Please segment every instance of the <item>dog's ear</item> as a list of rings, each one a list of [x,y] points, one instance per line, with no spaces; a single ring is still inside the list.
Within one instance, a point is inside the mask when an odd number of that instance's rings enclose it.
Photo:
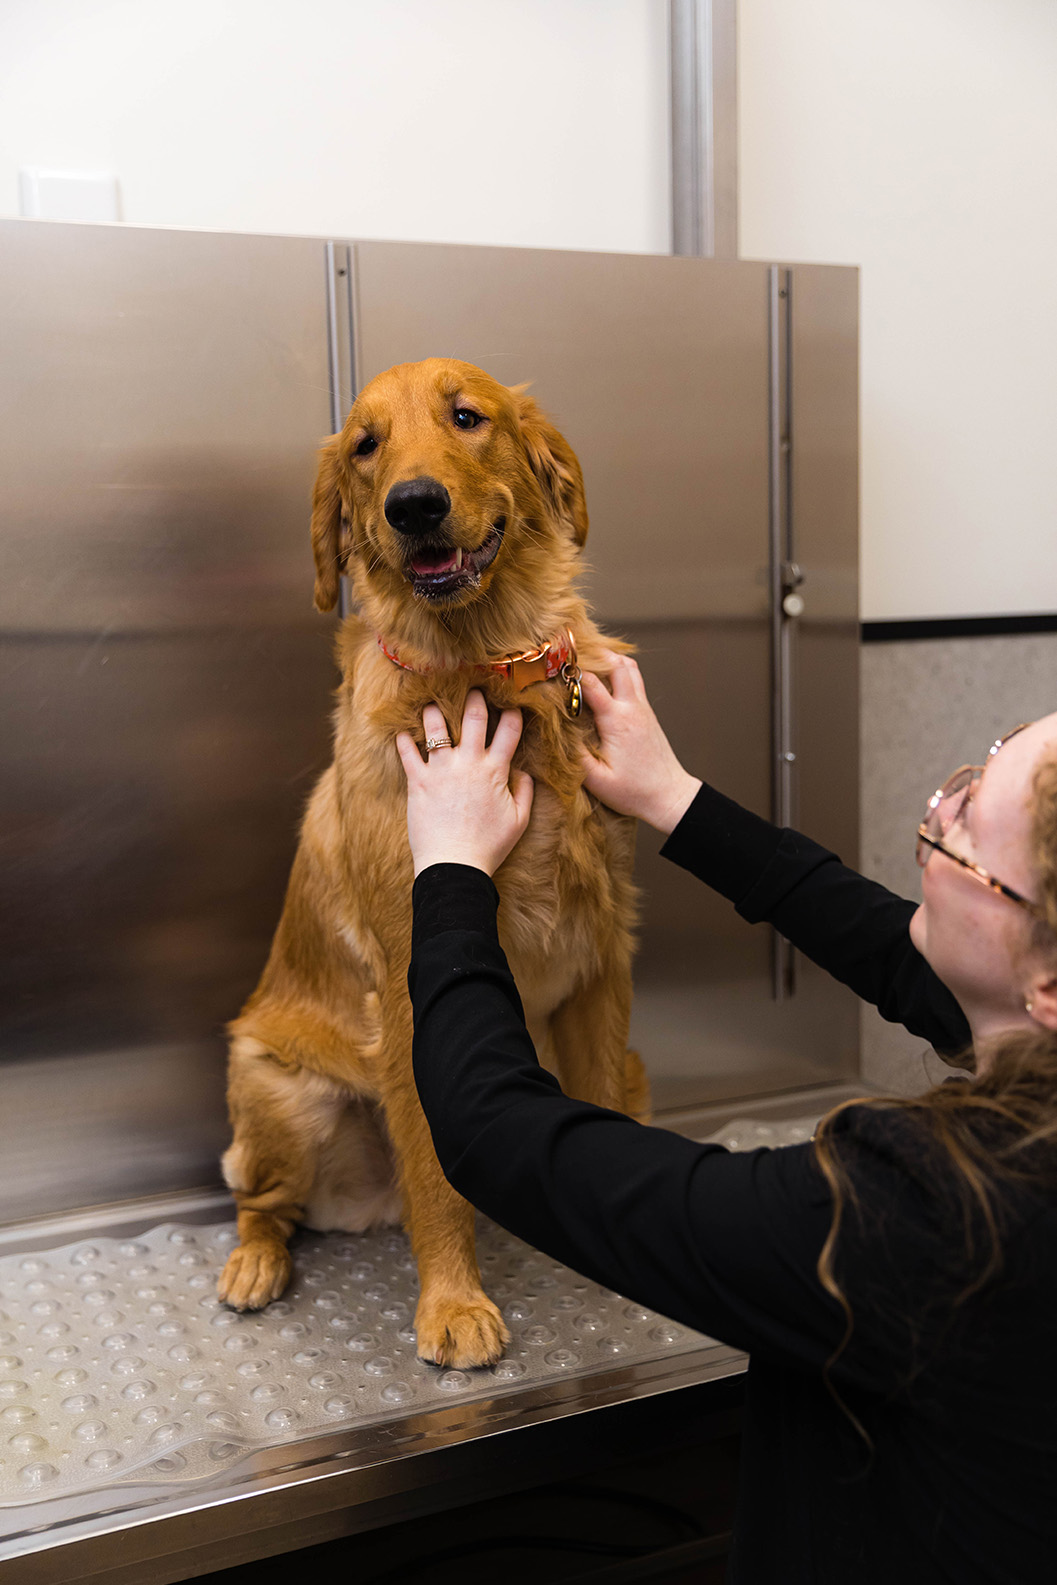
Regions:
[[[538,481],[548,502],[577,545],[582,546],[587,538],[588,518],[582,473],[577,457],[565,439],[522,388],[515,388],[513,393],[518,408],[522,438],[530,468]]]
[[[313,507],[310,532],[316,571],[314,602],[319,612],[329,612],[337,604],[343,557],[343,507],[339,485],[338,445],[341,435],[334,435],[323,444],[313,494]]]

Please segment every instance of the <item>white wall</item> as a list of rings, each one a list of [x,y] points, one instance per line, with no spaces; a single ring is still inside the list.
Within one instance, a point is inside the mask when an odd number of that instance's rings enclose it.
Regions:
[[[743,256],[860,263],[863,295],[863,614],[866,619],[1029,612],[1057,607],[1057,176],[1057,0],[739,0],[741,237]],[[18,214],[18,167],[111,169],[120,181],[124,218],[135,223],[630,251],[668,249],[667,0],[237,0],[0,0],[0,214]]]
[[[666,0],[292,0],[4,0],[0,7],[0,214],[18,215],[18,167],[111,169],[119,178],[125,220],[141,224],[631,251],[667,251],[669,232]]]
[[[863,617],[869,619],[1054,611],[1057,601],[1057,4],[1050,0],[740,0],[740,219],[742,256],[859,263],[862,267]]]

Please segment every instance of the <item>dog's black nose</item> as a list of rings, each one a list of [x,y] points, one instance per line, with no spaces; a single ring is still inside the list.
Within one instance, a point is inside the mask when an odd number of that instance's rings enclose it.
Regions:
[[[450,497],[445,487],[428,476],[395,483],[386,497],[384,510],[387,520],[400,533],[411,535],[424,534],[436,530],[450,511],[451,505]]]

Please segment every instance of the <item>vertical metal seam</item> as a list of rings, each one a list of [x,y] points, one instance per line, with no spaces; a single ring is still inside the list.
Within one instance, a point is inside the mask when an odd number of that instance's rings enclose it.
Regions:
[[[793,418],[793,272],[787,268],[781,271],[779,303],[784,292],[784,312],[782,329],[783,379],[780,446],[782,460],[783,558],[781,598],[793,589],[793,570],[796,559],[793,486],[794,449]],[[798,817],[796,790],[798,779],[796,769],[795,692],[795,638],[798,619],[785,617],[783,602],[782,628],[783,632],[782,679],[783,701],[782,745],[783,761],[783,824],[794,825]]]
[[[782,705],[781,676],[781,565],[782,557],[780,380],[779,271],[777,265],[768,268],[768,445],[769,467],[768,529],[771,654],[771,809],[773,822],[781,825],[782,795],[780,771]]]
[[[340,374],[338,340],[335,245],[331,239],[325,243],[325,274],[327,334],[331,432],[335,433],[341,428],[340,399]]]
[[[346,263],[346,293],[349,383],[350,404],[355,401],[359,389],[360,377],[358,366],[359,340],[358,333],[358,282],[353,279],[358,263],[357,251],[354,244],[348,244],[345,249]],[[339,579],[339,618],[344,620],[353,610],[349,576],[343,573]]]
[[[772,820],[782,827],[791,822],[791,792],[793,767],[791,759],[790,624],[784,612],[786,574],[791,555],[791,399],[791,272],[773,264],[768,270],[768,309],[769,571],[771,663],[771,778]],[[794,991],[794,954],[791,944],[775,930],[772,934],[772,990],[775,1001],[784,1003]]]
[[[347,275],[346,280],[347,304],[350,397],[353,402],[359,391],[358,346],[358,297],[357,284],[354,280],[354,272],[358,262],[355,244],[349,244],[346,248]]]

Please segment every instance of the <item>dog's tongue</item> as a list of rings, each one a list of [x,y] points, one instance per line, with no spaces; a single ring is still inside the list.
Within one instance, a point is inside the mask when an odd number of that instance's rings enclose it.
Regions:
[[[412,559],[410,564],[414,572],[421,574],[436,573],[446,571],[454,567],[456,560],[456,551],[440,548],[424,548]]]

